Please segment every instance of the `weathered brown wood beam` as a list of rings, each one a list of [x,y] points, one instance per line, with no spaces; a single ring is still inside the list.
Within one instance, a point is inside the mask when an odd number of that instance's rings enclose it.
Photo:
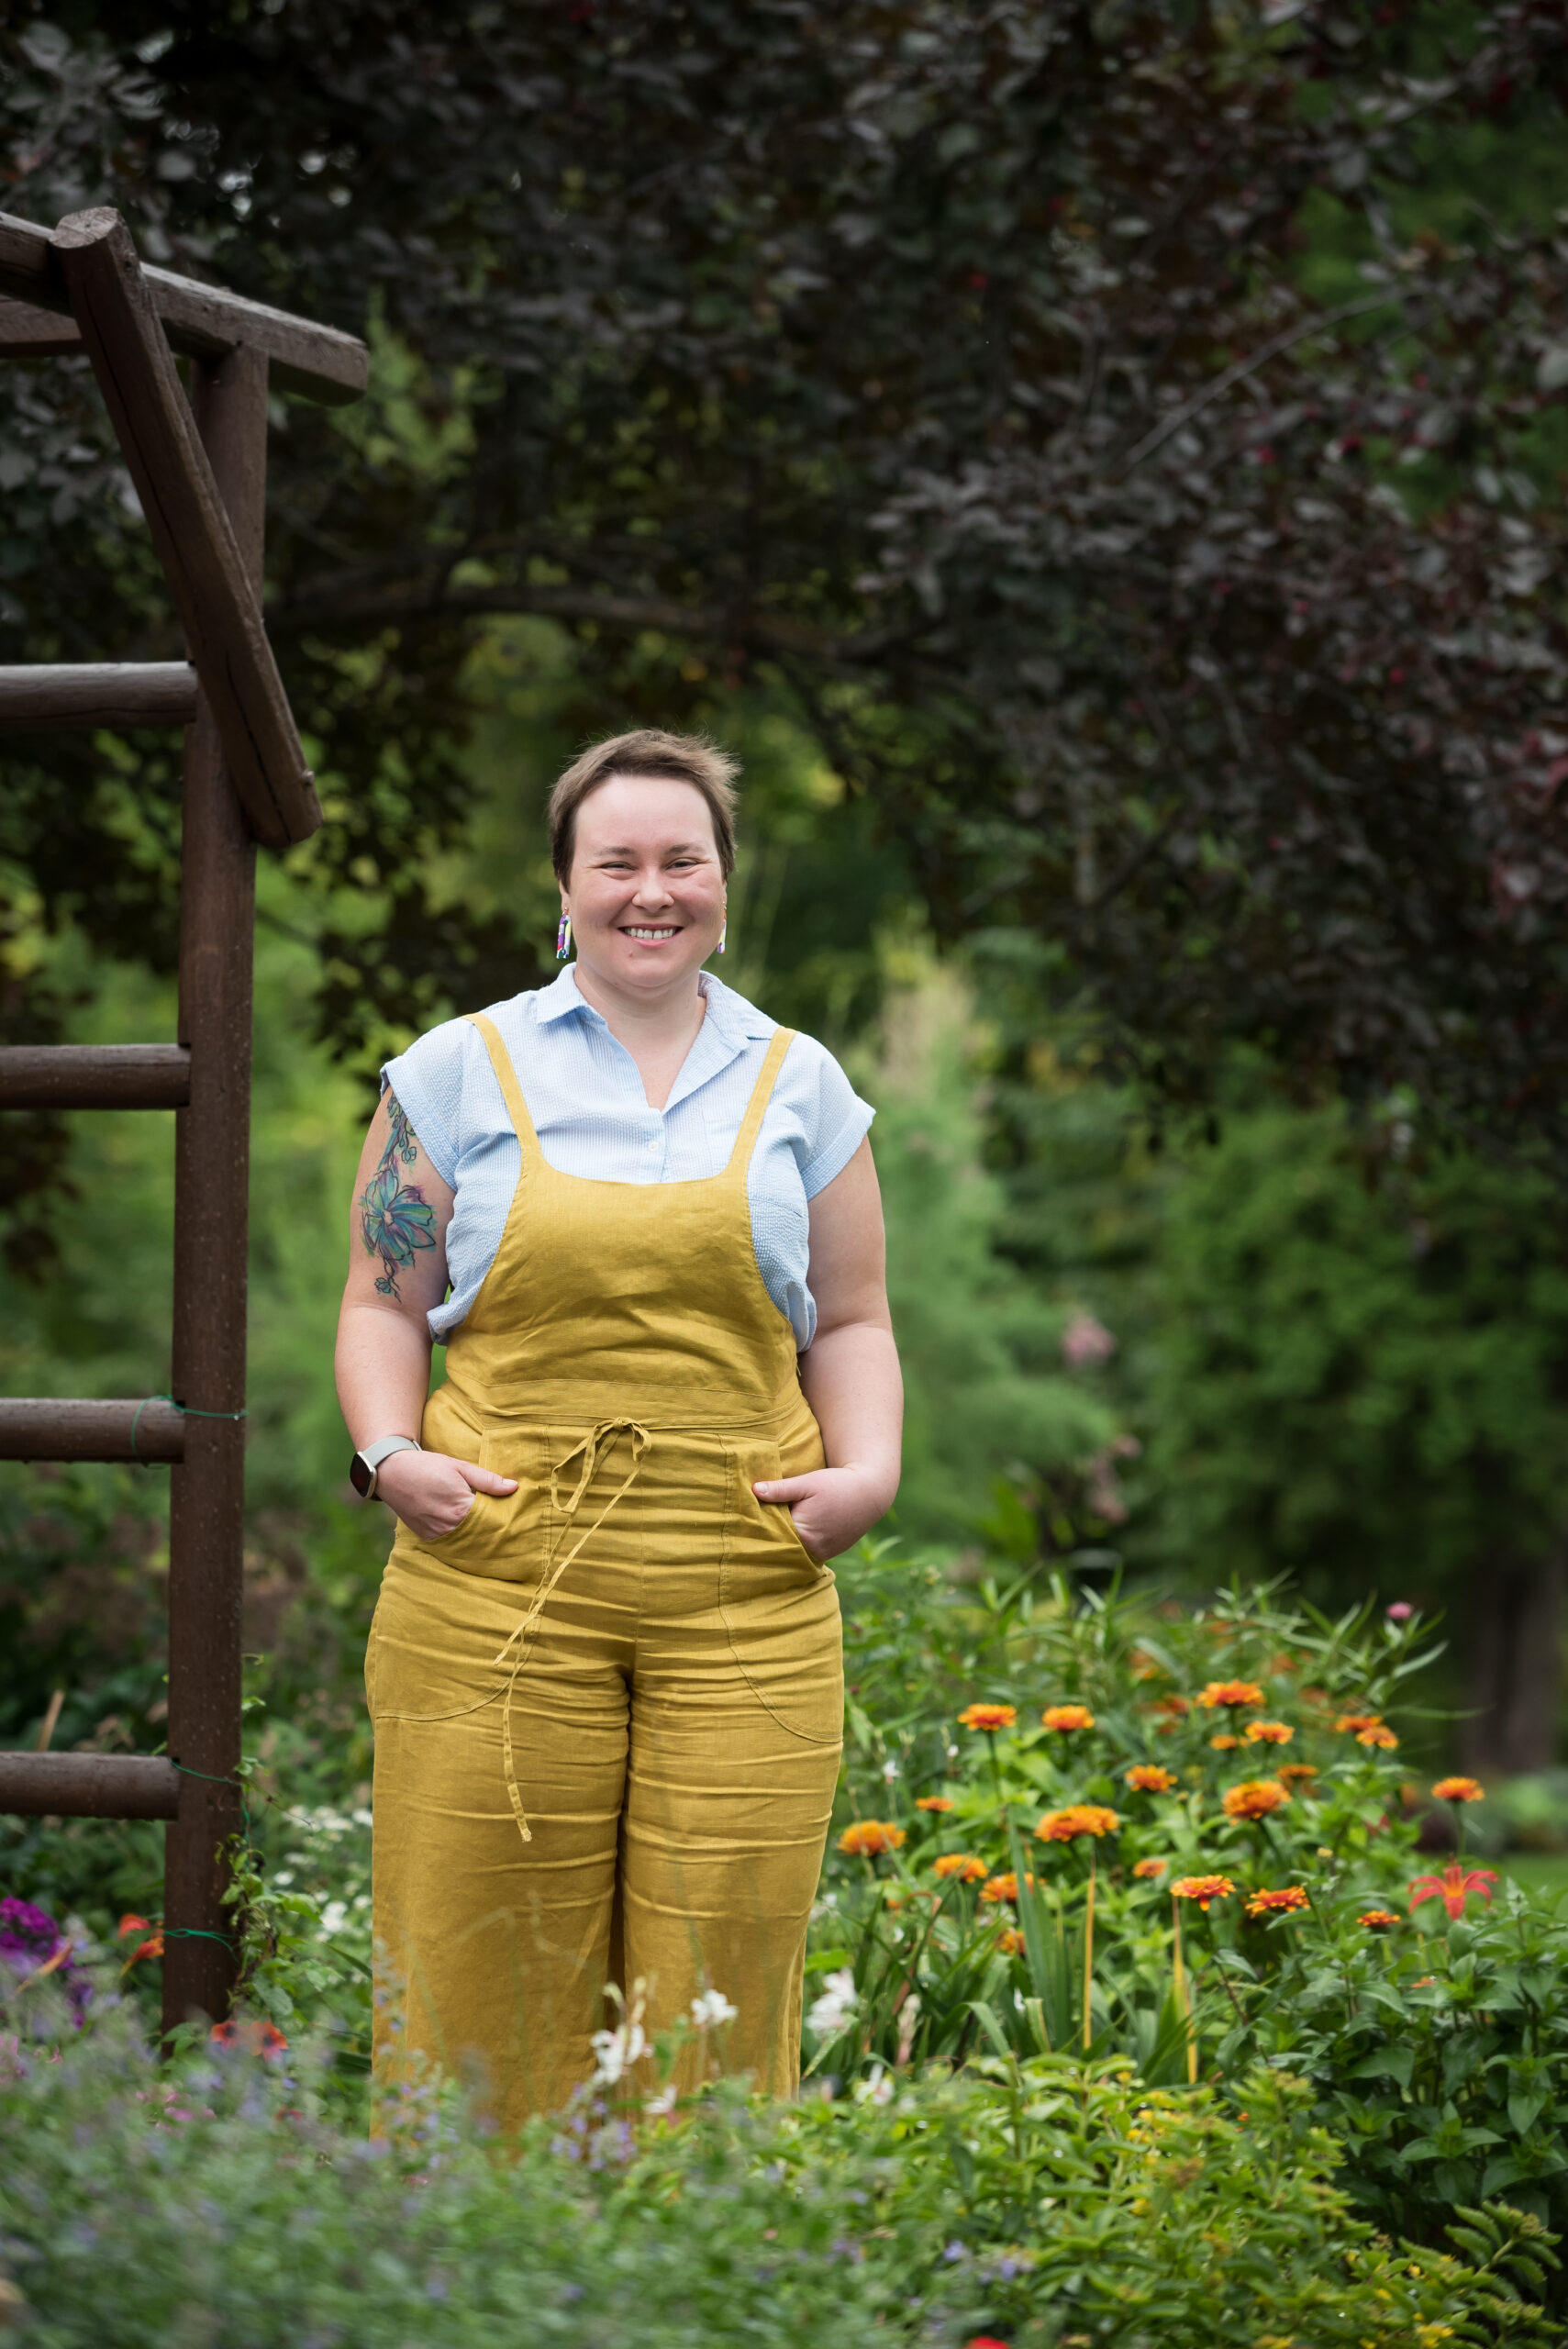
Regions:
[[[190,662],[170,662],[0,665],[0,727],[56,728],[75,727],[120,729],[189,725],[195,716],[197,675]]]
[[[0,298],[0,357],[28,358],[68,355],[81,351],[81,337],[73,320],[27,303]]]
[[[176,1043],[109,1046],[81,1045],[0,1047],[0,1109],[180,1108],[189,1101],[191,1085],[190,1050]]]
[[[172,1820],[177,1818],[183,1778],[172,1763],[162,1758],[110,1754],[45,1753],[0,1751],[0,1814],[120,1819]]]
[[[274,849],[308,838],[323,818],[250,578],[165,340],[152,312],[133,240],[117,212],[100,208],[68,217],[56,231],[53,245],[86,347],[138,494],[242,803],[258,839]]]
[[[161,1398],[85,1400],[56,1398],[0,1398],[0,1459],[51,1462],[104,1461],[177,1464],[184,1457],[185,1417],[182,1409]]]
[[[368,351],[360,339],[161,269],[150,268],[145,273],[153,306],[172,346],[185,355],[214,359],[244,343],[268,356],[272,385],[330,405],[346,404],[362,395],[368,382]],[[50,231],[35,223],[0,213],[0,294],[39,310],[72,317],[71,303],[50,247]]]

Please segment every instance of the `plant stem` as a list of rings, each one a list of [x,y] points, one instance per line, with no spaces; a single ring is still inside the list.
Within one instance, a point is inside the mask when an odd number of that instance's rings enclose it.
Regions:
[[[1173,1991],[1178,2010],[1186,2027],[1187,2073],[1189,2085],[1195,2085],[1197,2077],[1197,2051],[1191,2023],[1191,2006],[1184,1962],[1179,1900],[1172,1894],[1173,1934]]]
[[[1083,2048],[1086,2057],[1091,2047],[1092,2034],[1091,1998],[1096,1877],[1096,1846],[1091,1839],[1090,1873],[1087,1891],[1084,1973]]]

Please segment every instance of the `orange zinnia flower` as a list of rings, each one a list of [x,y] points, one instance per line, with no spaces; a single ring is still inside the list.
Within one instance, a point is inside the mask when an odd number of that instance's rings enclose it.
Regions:
[[[1156,1857],[1142,1858],[1135,1863],[1132,1872],[1134,1878],[1146,1880],[1159,1877],[1170,1865],[1166,1859]]]
[[[938,1857],[933,1864],[935,1876],[944,1879],[956,1876],[964,1882],[979,1881],[988,1875],[988,1864],[977,1855],[960,1854],[948,1854]]]
[[[917,1798],[915,1807],[921,1811],[930,1813],[949,1813],[954,1807],[954,1798],[939,1795]]]
[[[1241,1782],[1226,1792],[1222,1798],[1222,1807],[1227,1816],[1238,1820],[1257,1820],[1287,1805],[1291,1798],[1287,1788],[1276,1780],[1262,1779]]]
[[[1397,1925],[1402,1920],[1396,1912],[1382,1909],[1373,1909],[1359,1916],[1356,1921],[1365,1928],[1379,1930]]]
[[[1178,1784],[1178,1774],[1158,1765],[1140,1765],[1129,1768],[1125,1774],[1125,1783],[1135,1791],[1156,1793],[1169,1790]]]
[[[1475,1802],[1484,1798],[1484,1788],[1474,1778],[1464,1776],[1448,1776],[1435,1783],[1431,1790],[1434,1797],[1440,1799],[1459,1803]]]
[[[1070,1842],[1084,1834],[1097,1838],[1118,1830],[1121,1821],[1114,1809],[1092,1804],[1078,1804],[1047,1813],[1038,1821],[1035,1832],[1039,1840]]]
[[[1049,1731],[1068,1732],[1095,1727],[1095,1717],[1086,1706],[1076,1703],[1062,1703],[1046,1707],[1041,1715],[1042,1725]]]
[[[1246,1903],[1246,1914],[1252,1919],[1276,1913],[1287,1913],[1307,1909],[1309,1905],[1307,1893],[1299,1886],[1274,1890],[1261,1890],[1249,1897]]]
[[[1369,1725],[1357,1733],[1356,1742],[1365,1749],[1396,1750],[1399,1743],[1398,1736],[1385,1724],[1380,1722]]]
[[[1208,1742],[1212,1749],[1222,1752],[1235,1750],[1240,1742],[1235,1735],[1226,1732],[1221,1732],[1212,1736]]]
[[[1430,1898],[1440,1898],[1451,1920],[1462,1917],[1470,1893],[1476,1892],[1489,1904],[1498,1877],[1496,1872],[1487,1869],[1466,1869],[1456,1862],[1436,1873],[1416,1877],[1408,1887],[1410,1910]]]
[[[1015,1903],[1018,1896],[1017,1873],[1010,1871],[992,1877],[982,1887],[980,1898],[984,1902],[998,1905],[1005,1902]],[[1036,1882],[1031,1875],[1026,1875],[1026,1887],[1032,1890]]]
[[[1149,1709],[1178,1719],[1185,1716],[1190,1709],[1189,1700],[1178,1694],[1169,1693],[1153,1701]]]
[[[1171,1887],[1173,1898],[1195,1899],[1205,1913],[1213,1899],[1231,1895],[1234,1890],[1233,1881],[1221,1875],[1214,1874],[1183,1877],[1175,1881]]]
[[[852,1822],[839,1838],[838,1849],[848,1855],[871,1857],[901,1848],[906,1840],[905,1831],[895,1823],[870,1820]]]
[[[1200,1693],[1197,1701],[1201,1707],[1211,1709],[1222,1707],[1248,1707],[1260,1705],[1264,1701],[1262,1687],[1249,1680],[1210,1681]]]
[[[1382,1717],[1377,1712],[1364,1713],[1346,1713],[1336,1718],[1333,1725],[1336,1731],[1356,1734],[1382,1725]]]
[[[997,1939],[996,1946],[1004,1954],[1016,1955],[1023,1953],[1025,1946],[1024,1935],[1018,1928],[1009,1927],[1003,1930]]]
[[[249,2053],[271,2058],[284,2052],[289,2046],[286,2038],[275,2025],[267,2021],[230,2019],[214,2025],[209,2034],[211,2042],[224,2047],[239,2047]]]
[[[976,1731],[994,1732],[1012,1726],[1017,1720],[1017,1708],[1006,1703],[974,1703],[963,1709],[957,1717],[960,1725]]]
[[[1244,1731],[1244,1739],[1249,1742],[1282,1745],[1293,1741],[1295,1729],[1283,1721],[1257,1720],[1248,1724]]]
[[[1283,1782],[1305,1784],[1319,1775],[1318,1766],[1298,1763],[1285,1763],[1277,1766],[1276,1775]]]

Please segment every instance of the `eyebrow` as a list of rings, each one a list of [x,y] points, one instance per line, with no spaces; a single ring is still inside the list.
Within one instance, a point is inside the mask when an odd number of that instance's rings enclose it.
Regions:
[[[711,852],[711,844],[699,841],[673,842],[661,852],[666,856],[680,853],[699,853]],[[631,844],[609,844],[592,853],[596,856],[635,856],[638,852]]]

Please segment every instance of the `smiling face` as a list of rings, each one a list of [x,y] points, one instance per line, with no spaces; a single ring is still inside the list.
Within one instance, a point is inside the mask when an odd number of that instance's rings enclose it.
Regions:
[[[690,979],[715,949],[725,919],[725,885],[708,804],[695,786],[677,779],[618,774],[591,793],[576,811],[573,862],[562,905],[571,917],[579,963],[610,987],[644,996],[662,994]]]

